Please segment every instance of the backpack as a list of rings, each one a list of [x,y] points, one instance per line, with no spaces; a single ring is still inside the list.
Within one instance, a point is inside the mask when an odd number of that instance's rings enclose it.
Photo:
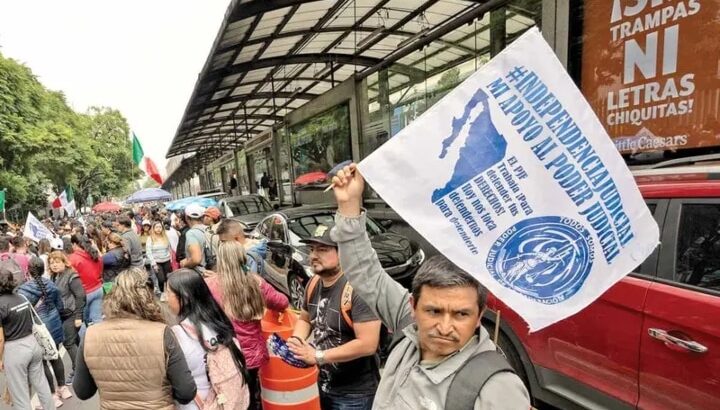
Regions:
[[[0,270],[6,270],[12,273],[13,279],[15,280],[16,286],[19,286],[26,281],[25,279],[25,275],[17,261],[9,254],[5,254],[0,257]]]
[[[344,286],[341,298],[341,313],[347,325],[352,329],[354,329],[353,322],[351,315],[352,307],[352,300],[353,288],[347,281]],[[310,280],[307,288],[306,297],[306,303],[308,306],[316,290],[321,279],[319,275],[314,275]]]
[[[482,352],[472,357],[461,366],[454,376],[452,380],[446,397],[445,410],[461,410],[472,409],[484,386],[490,378],[496,374],[506,372],[516,373],[508,362],[503,353],[491,350]],[[406,337],[402,329],[411,323],[413,323],[407,320],[399,322],[402,328],[396,329],[391,343],[388,351],[391,351]]]
[[[217,236],[212,229],[208,227],[204,230],[197,228],[193,227],[192,229],[198,230],[203,233],[204,239],[202,249],[205,263],[204,268],[207,269],[211,269],[215,267],[217,263],[217,256],[212,244],[214,237]]]
[[[194,400],[196,405],[202,410],[225,410],[244,409],[248,408],[250,402],[249,391],[244,369],[238,369],[231,350],[227,346],[219,344],[206,351],[204,359],[206,373],[211,386],[208,396],[203,400],[197,395]],[[187,333],[197,341],[198,335],[194,328],[181,324]],[[237,347],[238,342],[234,340]]]

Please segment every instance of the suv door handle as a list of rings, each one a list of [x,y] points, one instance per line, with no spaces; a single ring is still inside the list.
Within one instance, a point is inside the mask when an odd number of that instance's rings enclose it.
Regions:
[[[705,353],[709,350],[707,347],[695,341],[682,339],[670,334],[665,330],[654,328],[649,328],[648,331],[649,336],[667,344],[671,344],[685,350],[696,353]]]

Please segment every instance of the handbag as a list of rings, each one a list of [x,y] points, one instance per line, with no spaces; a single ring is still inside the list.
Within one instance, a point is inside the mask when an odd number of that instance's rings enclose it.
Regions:
[[[40,318],[33,306],[24,295],[20,295],[27,301],[30,306],[32,314],[32,323],[33,321],[32,331],[33,335],[36,339],[43,351],[43,360],[55,360],[59,358],[59,353],[55,343],[49,331]]]

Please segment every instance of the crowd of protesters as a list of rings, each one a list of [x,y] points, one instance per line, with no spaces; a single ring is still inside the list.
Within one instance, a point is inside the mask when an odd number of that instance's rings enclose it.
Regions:
[[[102,409],[263,409],[259,369],[269,361],[268,345],[260,329],[265,310],[283,311],[289,307],[288,298],[263,279],[267,242],[246,237],[247,226],[236,220],[223,220],[219,209],[190,205],[177,214],[156,208],[44,222],[58,236],[32,243],[14,229],[0,235],[0,369],[5,371],[13,409],[30,410],[30,385],[38,395],[41,409],[55,409],[74,394],[84,401],[98,393]],[[296,363],[319,367],[318,390],[322,409],[419,409],[423,408],[474,409],[529,409],[528,390],[509,366],[500,366],[481,381],[454,380],[462,371],[495,365],[484,358],[497,348],[480,324],[485,292],[476,280],[440,255],[429,259],[416,274],[410,294],[384,272],[365,232],[364,211],[359,207],[364,183],[358,171],[345,167],[333,180],[339,208],[335,226],[320,225],[303,243],[308,247],[312,279],[307,282],[299,319],[286,347]],[[67,351],[72,369],[66,369],[61,359],[43,360],[44,352],[33,332],[33,311],[48,330],[54,345]],[[378,355],[382,325],[395,334],[382,378]]]

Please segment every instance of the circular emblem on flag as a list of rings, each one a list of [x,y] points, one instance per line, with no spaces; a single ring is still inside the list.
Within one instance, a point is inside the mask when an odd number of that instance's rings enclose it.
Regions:
[[[492,276],[504,286],[524,295],[529,298],[544,304],[557,304],[574,295],[581,287],[591,270],[594,258],[593,240],[590,233],[581,223],[570,218],[554,216],[546,216],[526,219],[514,225],[500,235],[491,248],[486,261],[486,266]]]

